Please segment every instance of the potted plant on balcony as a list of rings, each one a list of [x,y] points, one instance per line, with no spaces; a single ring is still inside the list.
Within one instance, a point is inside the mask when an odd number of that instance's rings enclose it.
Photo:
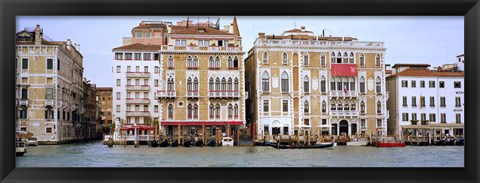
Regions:
[[[421,125],[427,125],[429,121],[430,120],[421,120]]]
[[[412,125],[417,125],[418,120],[414,120],[412,119],[411,121]]]

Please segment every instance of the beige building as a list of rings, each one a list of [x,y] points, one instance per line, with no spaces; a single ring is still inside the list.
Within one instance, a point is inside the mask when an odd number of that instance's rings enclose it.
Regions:
[[[383,42],[377,42],[359,41],[355,38],[347,37],[318,36],[307,30],[303,26],[299,29],[289,30],[280,35],[266,35],[260,32],[245,61],[246,89],[250,94],[248,110],[249,126],[257,139],[262,139],[266,136],[287,135],[331,135],[336,136],[342,133],[349,135],[355,135],[386,134],[386,120],[389,116],[385,106],[388,96],[385,90],[385,66],[384,57],[386,49]]]
[[[175,25],[168,25],[167,44],[161,46],[160,55],[160,89],[155,93],[160,103],[160,117],[161,133],[171,137],[194,135],[202,135],[204,139],[223,132],[234,137],[238,132],[239,127],[243,126],[245,122],[244,106],[247,95],[244,88],[244,71],[242,45],[236,17],[232,23],[221,28],[217,19],[215,24],[209,20],[204,22],[199,21],[195,23],[190,19],[179,22]]]
[[[99,114],[100,120],[101,125],[106,126],[112,124],[112,87],[97,87],[96,90],[96,99],[99,103]]]
[[[83,90],[83,57],[79,51],[79,45],[73,44],[70,40],[64,41],[52,41],[44,37],[42,28],[38,24],[33,31],[26,29],[16,34],[16,84],[17,108],[18,114],[16,122],[17,131],[25,131],[38,138],[40,144],[54,144],[77,140],[79,135],[75,134],[75,129],[85,111],[82,104]]]

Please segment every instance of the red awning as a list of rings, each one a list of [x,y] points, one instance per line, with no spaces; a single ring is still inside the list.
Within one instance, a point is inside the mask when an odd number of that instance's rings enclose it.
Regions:
[[[139,125],[135,126],[129,126],[121,127],[121,130],[135,130],[136,127],[139,130],[153,130],[156,128],[153,126],[148,126]]]
[[[222,121],[218,122],[204,121],[179,121],[175,122],[167,121],[165,122],[161,122],[160,125],[168,126],[171,125],[181,125],[196,126],[207,125],[205,126],[222,125],[228,125],[226,124],[233,125],[243,125],[243,122],[241,121]]]
[[[357,76],[357,65],[355,64],[331,64],[331,70],[332,76]]]

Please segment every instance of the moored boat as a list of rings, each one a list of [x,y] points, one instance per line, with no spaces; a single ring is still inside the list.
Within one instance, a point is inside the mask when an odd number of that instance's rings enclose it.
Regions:
[[[169,146],[168,140],[166,138],[165,140],[161,142],[159,146],[161,147],[165,147]]]
[[[16,156],[23,156],[26,152],[25,142],[22,140],[16,140]]]
[[[445,141],[445,145],[455,145],[455,139],[451,139],[447,141]]]
[[[201,140],[199,140],[195,142],[194,145],[195,146],[201,147],[203,145],[203,141]]]
[[[216,146],[216,140],[212,139],[213,140],[209,140],[207,143],[207,146]]]
[[[367,145],[369,141],[366,139],[353,139],[350,141],[346,142],[346,145],[349,146],[365,146]]]
[[[455,145],[464,145],[464,139],[462,138],[463,139],[458,139],[455,143]]]
[[[222,140],[222,146],[233,146],[234,144],[234,140],[230,137],[223,137]]]
[[[331,142],[327,144],[321,144],[323,143],[318,144],[318,143],[314,145],[304,145],[306,146],[299,145],[284,145],[276,143],[269,143],[268,145],[275,148],[280,149],[318,149],[322,148],[333,147],[335,144],[335,142]]]
[[[376,145],[376,147],[405,147],[405,142],[395,137],[383,137],[381,138],[377,138]]]
[[[169,145],[172,147],[178,147],[178,143],[179,145],[178,141],[174,140],[176,141],[174,141]]]
[[[187,142],[186,140],[183,144],[183,147],[190,147],[192,145],[192,141],[187,140]]]
[[[153,140],[152,140],[150,144],[151,147],[158,147],[158,145],[157,141]]]

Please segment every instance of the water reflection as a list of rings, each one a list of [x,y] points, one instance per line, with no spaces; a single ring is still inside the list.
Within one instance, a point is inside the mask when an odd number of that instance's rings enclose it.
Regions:
[[[404,148],[382,148],[359,146],[340,146],[322,149],[291,149],[281,150],[270,147],[191,147],[187,148],[181,147],[151,148],[144,146],[137,148],[130,146],[116,146],[111,149],[97,141],[85,143],[74,144],[27,147],[27,152],[24,157],[17,157],[16,162],[18,167],[464,167],[464,146],[432,146],[426,147],[408,146]]]

